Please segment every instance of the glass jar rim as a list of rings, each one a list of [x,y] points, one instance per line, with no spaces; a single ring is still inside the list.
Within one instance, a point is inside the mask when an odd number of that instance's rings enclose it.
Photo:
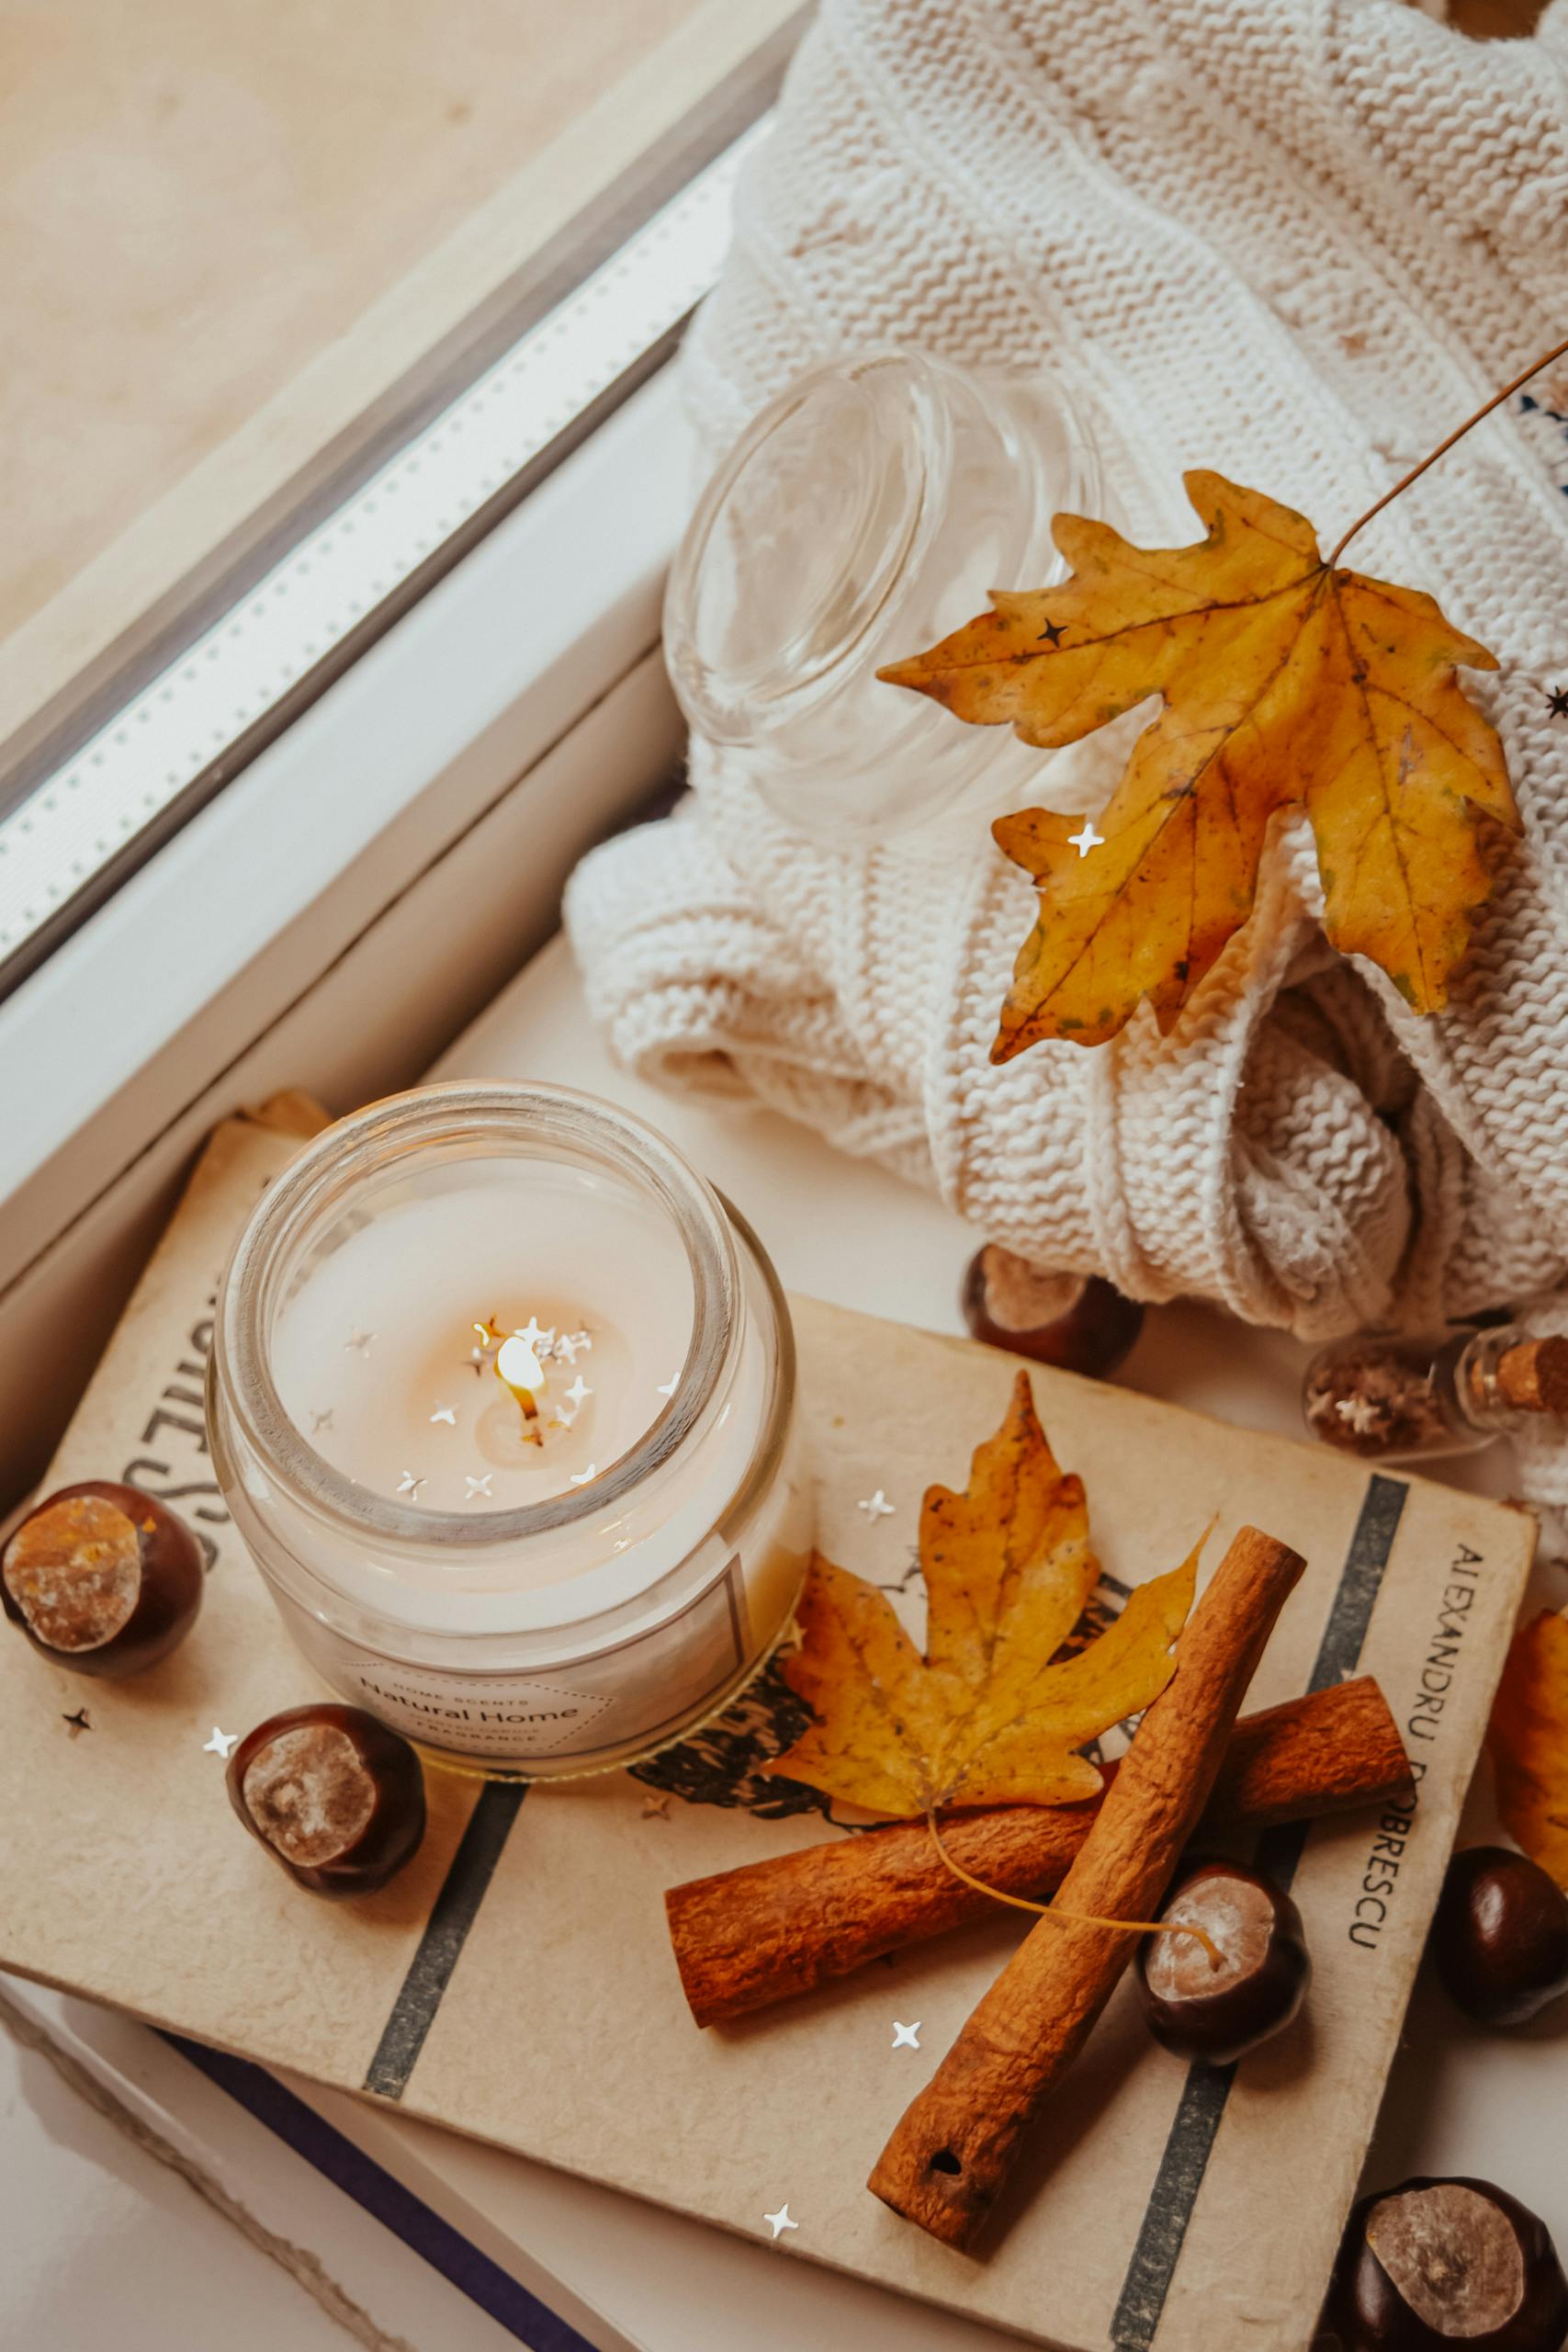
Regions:
[[[1092,423],[1059,359],[970,365],[916,344],[871,344],[795,376],[754,415],[706,480],[669,570],[663,631],[670,680],[694,735],[757,760],[763,796],[797,829],[840,840],[884,831],[882,801],[859,814],[813,726],[868,688],[876,647],[908,617],[909,640],[887,648],[904,655],[931,617],[919,600],[930,555],[952,523],[960,431],[983,425],[990,464],[1010,475],[1018,538],[996,578],[973,581],[976,605],[990,588],[1039,588],[1066,574],[1047,528],[1055,513],[1103,513],[1106,486]],[[891,700],[876,724],[884,765],[908,762],[927,777],[917,797],[921,820],[936,815],[995,758],[995,746],[967,746],[923,697],[903,695],[903,709]],[[798,511],[786,491],[790,469],[828,467],[842,430],[850,430],[854,463],[819,533],[791,521],[800,564],[784,564],[769,537],[769,514]],[[769,608],[767,633],[732,639],[729,616],[750,609],[736,567],[757,564],[766,549],[766,578],[791,581],[787,603]],[[761,526],[747,510],[761,496]]]
[[[716,1193],[664,1137],[635,1114],[579,1090],[529,1083],[447,1081],[384,1098],[328,1126],[310,1142],[262,1196],[235,1245],[220,1287],[213,1341],[214,1374],[222,1377],[228,1407],[261,1464],[321,1517],[386,1546],[494,1548],[577,1527],[654,1481],[720,1408],[744,1309],[729,1221]],[[404,1506],[348,1478],[318,1453],[285,1409],[272,1375],[266,1333],[276,1284],[291,1246],[340,1208],[355,1182],[433,1153],[444,1159],[515,1156],[526,1143],[548,1142],[633,1180],[660,1204],[682,1246],[692,1277],[693,1323],[687,1354],[667,1404],[635,1443],[590,1485],[535,1503],[491,1512],[468,1513]],[[492,1156],[472,1148],[489,1139],[499,1148]]]
[[[897,580],[937,526],[939,502],[931,495],[933,478],[942,475],[949,435],[941,403],[932,398],[933,380],[949,372],[945,363],[920,349],[877,344],[811,368],[784,386],[754,415],[706,481],[672,560],[664,597],[665,642],[685,657],[671,662],[671,680],[688,719],[713,741],[742,741],[746,713],[754,698],[802,706],[837,691],[858,647],[872,629]],[[863,549],[852,608],[831,651],[791,675],[787,688],[778,685],[776,654],[743,664],[727,690],[719,686],[720,664],[704,646],[700,615],[700,587],[716,537],[757,458],[799,416],[829,394],[891,379],[918,429],[901,483],[887,482],[895,511],[882,515],[885,539]],[[869,520],[864,499],[850,527],[863,531]]]

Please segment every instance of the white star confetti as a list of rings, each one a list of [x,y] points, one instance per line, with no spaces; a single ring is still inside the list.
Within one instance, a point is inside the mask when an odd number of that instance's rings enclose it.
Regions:
[[[443,1424],[456,1428],[456,1409],[448,1405],[443,1405],[432,1413],[429,1419],[432,1426]]]
[[[367,1355],[376,1335],[373,1331],[355,1331],[344,1343],[345,1351],[352,1351],[363,1355]]]
[[[535,1353],[547,1355],[556,1345],[557,1334],[554,1329],[544,1329],[538,1324],[536,1317],[531,1316],[526,1327],[511,1334],[513,1338],[520,1340]]]
[[[1067,837],[1070,844],[1077,848],[1080,860],[1087,856],[1093,847],[1103,844],[1105,838],[1096,831],[1092,819],[1086,818],[1083,827],[1077,834]]]
[[[645,1799],[640,1809],[640,1817],[645,1818],[669,1819],[671,1798],[668,1793],[649,1795]]]
[[[656,1393],[667,1398],[672,1396],[679,1383],[679,1374],[667,1383],[658,1385]]]
[[[921,2021],[908,2024],[894,2021],[892,2048],[896,2050],[902,2047],[916,2049],[919,2047],[918,2037]]]
[[[426,1481],[424,1477],[405,1470],[402,1474],[396,1490],[397,1496],[416,1498]]]
[[[579,1374],[565,1393],[566,1401],[580,1409],[581,1405],[593,1392]]]
[[[214,1725],[210,1738],[204,1744],[203,1752],[213,1753],[226,1760],[239,1742],[239,1735],[227,1735],[220,1728]]]
[[[569,1482],[574,1486],[584,1486],[598,1476],[596,1464],[591,1463],[582,1473],[571,1474]]]
[[[776,2212],[765,2212],[763,2218],[771,2227],[775,2243],[785,2230],[797,2230],[801,2225],[790,2216],[786,2200]]]
[[[856,1507],[867,1515],[872,1523],[883,1516],[893,1515],[894,1507],[879,1487],[872,1496],[858,1502]]]
[[[324,1430],[331,1430],[333,1426],[333,1408],[329,1408],[322,1411],[311,1410],[311,1433],[315,1434]]]
[[[493,1499],[491,1485],[492,1474],[485,1474],[479,1476],[466,1476],[466,1498],[471,1499],[481,1497]]]
[[[592,1348],[592,1341],[585,1330],[573,1333],[561,1332],[557,1337],[553,1352],[563,1359],[570,1364],[575,1365],[578,1353],[583,1350]]]

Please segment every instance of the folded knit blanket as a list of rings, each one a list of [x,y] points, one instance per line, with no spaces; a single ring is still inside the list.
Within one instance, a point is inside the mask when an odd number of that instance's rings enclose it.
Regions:
[[[956,854],[913,833],[841,851],[792,836],[725,753],[694,743],[691,797],[673,819],[608,843],[578,871],[567,911],[594,1012],[622,1060],[662,1085],[757,1097],[937,1191],[983,1234],[1048,1267],[1102,1271],[1135,1298],[1203,1295],[1253,1320],[1325,1337],[1375,1322],[1427,1323],[1555,1288],[1568,1272],[1568,717],[1552,717],[1549,689],[1568,684],[1567,368],[1482,425],[1357,540],[1359,568],[1427,591],[1504,665],[1466,683],[1502,732],[1525,827],[1442,1016],[1414,1017],[1380,973],[1326,950],[1311,839],[1289,831],[1269,850],[1257,911],[1166,1041],[1145,1009],[1110,1046],[1043,1045],[999,1069],[987,1059],[1014,956],[1034,917],[1034,891],[977,823]],[[1497,385],[1568,331],[1568,0],[1556,0],[1533,40],[1477,44],[1396,0],[829,0],[795,60],[774,131],[748,171],[726,275],[689,336],[682,367],[705,450],[716,459],[754,410],[806,365],[894,340],[971,362],[1058,365],[1092,407],[1134,538],[1172,545],[1200,535],[1179,483],[1184,467],[1212,465],[1309,514],[1326,543]],[[1568,1467],[1541,1456],[1534,1490],[1568,1502]]]

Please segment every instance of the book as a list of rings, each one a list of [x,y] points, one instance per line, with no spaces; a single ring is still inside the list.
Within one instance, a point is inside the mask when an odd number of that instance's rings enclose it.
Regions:
[[[1260,1707],[1355,1670],[1376,1673],[1404,1731],[1419,1780],[1416,1804],[1299,1832],[1290,1857],[1315,1967],[1305,2023],[1229,2074],[1186,2068],[1151,2042],[1124,1984],[1035,2136],[997,2233],[979,2260],[934,2245],[870,2197],[863,2181],[893,2123],[961,2026],[1020,1927],[1010,1916],[882,1962],[818,1996],[705,2034],[687,2013],[662,1923],[667,1885],[841,1831],[819,1809],[759,1802],[754,1765],[776,1739],[766,1685],[754,1686],[728,1726],[630,1773],[532,1790],[430,1774],[431,1826],[417,1860],[378,1897],[333,1906],[295,1888],[233,1821],[213,1739],[319,1693],[228,1523],[206,1450],[200,1383],[219,1270],[251,1204],[295,1148],[298,1132],[239,1120],[219,1130],[63,1440],[49,1483],[125,1476],[170,1500],[201,1534],[212,1562],[202,1615],[186,1645],[148,1676],[117,1686],[73,1679],[16,1638],[0,1645],[0,1964],[214,2045],[769,2242],[768,2212],[790,2208],[789,2251],[1051,2345],[1182,2352],[1306,2346],[1381,2097],[1529,1560],[1534,1524],[1509,1508],[1036,1367],[1035,1399],[1059,1459],[1086,1478],[1097,1551],[1109,1576],[1128,1587],[1175,1564],[1211,1518],[1206,1566],[1249,1520],[1308,1555],[1247,1702]],[[912,1546],[920,1496],[933,1479],[962,1486],[972,1447],[998,1423],[1018,1365],[1000,1352],[801,1300],[793,1302],[823,1551],[892,1589],[919,1631]],[[893,2021],[919,2019],[919,2045],[894,2047]],[[73,1735],[64,1717],[85,1703],[91,1729]]]

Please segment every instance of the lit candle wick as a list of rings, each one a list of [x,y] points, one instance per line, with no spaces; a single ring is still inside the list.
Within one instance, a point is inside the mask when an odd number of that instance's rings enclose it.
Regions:
[[[538,1396],[545,1385],[546,1375],[534,1346],[522,1334],[513,1334],[505,1339],[496,1353],[495,1374],[521,1408],[525,1436],[537,1442],[538,1433],[527,1426],[538,1418]]]

